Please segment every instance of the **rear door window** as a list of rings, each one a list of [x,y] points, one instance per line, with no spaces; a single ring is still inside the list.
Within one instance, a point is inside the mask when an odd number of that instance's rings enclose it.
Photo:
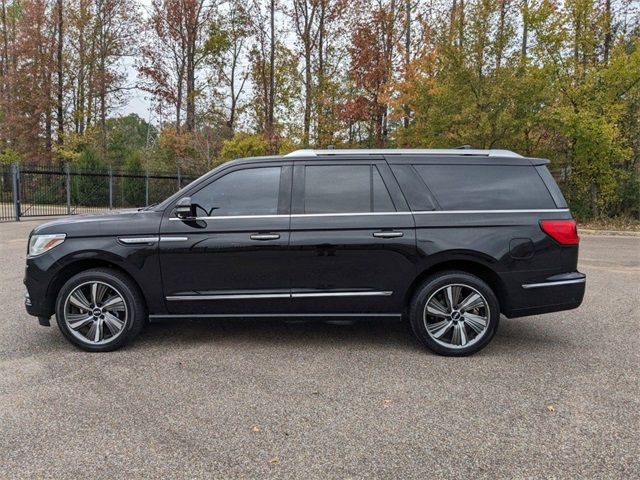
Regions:
[[[360,213],[396,211],[390,195],[378,170],[374,165],[314,165],[305,167],[304,186],[304,212],[309,214],[328,213]]]
[[[442,210],[501,210],[524,209],[554,209],[556,206],[547,188],[535,168],[530,166],[480,165],[425,165],[413,165],[436,199]]]

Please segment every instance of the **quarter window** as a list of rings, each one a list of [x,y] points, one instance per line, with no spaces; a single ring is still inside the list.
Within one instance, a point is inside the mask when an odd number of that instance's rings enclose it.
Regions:
[[[192,204],[196,206],[196,216],[262,215],[277,214],[280,182],[281,167],[264,167],[233,171],[214,181],[196,193],[192,197]]]
[[[461,165],[424,165],[415,165],[415,167],[443,210],[488,210],[531,209],[552,209],[556,206],[548,190],[535,168],[529,166]]]
[[[359,213],[395,211],[394,205],[378,169],[372,165],[326,165],[322,166],[305,166],[304,213]]]

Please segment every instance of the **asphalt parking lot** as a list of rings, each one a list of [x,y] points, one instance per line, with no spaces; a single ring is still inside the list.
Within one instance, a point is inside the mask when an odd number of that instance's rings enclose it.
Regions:
[[[56,327],[44,328],[24,312],[22,279],[27,235],[37,222],[0,223],[0,478],[432,478],[640,478],[640,237],[590,236],[582,237],[580,269],[589,276],[584,306],[574,311],[503,321],[493,342],[480,353],[468,358],[444,358],[426,352],[401,323],[373,321],[346,326],[237,321],[186,321],[151,325],[126,349],[106,354],[83,353],[66,342]]]

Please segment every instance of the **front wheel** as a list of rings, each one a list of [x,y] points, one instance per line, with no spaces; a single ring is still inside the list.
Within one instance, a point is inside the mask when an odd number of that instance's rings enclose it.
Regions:
[[[115,350],[136,336],[145,324],[146,313],[142,296],[136,284],[128,277],[120,272],[108,269],[93,269],[79,273],[66,282],[58,294],[56,305],[56,314],[58,326],[64,335],[70,342],[84,350],[95,352]]]
[[[415,334],[427,347],[438,354],[450,356],[460,356],[474,353],[486,346],[496,333],[500,315],[499,304],[495,293],[482,279],[465,272],[451,271],[437,274],[427,280],[413,297],[410,308],[410,323]]]

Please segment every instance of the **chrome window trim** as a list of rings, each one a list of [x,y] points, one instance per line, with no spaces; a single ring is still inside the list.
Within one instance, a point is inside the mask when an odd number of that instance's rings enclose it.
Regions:
[[[399,215],[411,215],[411,212],[361,212],[359,213],[353,212],[347,213],[330,213],[308,214],[288,214],[266,215],[246,215],[224,216],[195,217],[189,221],[204,220],[237,219],[257,219],[280,218],[290,218],[322,217],[361,216]],[[183,219],[175,217],[170,217],[169,220],[174,221]]]
[[[222,216],[215,216],[195,217],[191,218],[183,219],[176,217],[170,217],[169,220],[172,221],[192,221],[209,220],[232,219],[257,219],[280,218],[287,218],[291,215],[285,214],[270,214],[268,215],[244,215]]]
[[[326,217],[376,216],[397,215],[403,215],[446,214],[502,214],[525,213],[562,213],[569,212],[568,208],[566,209],[523,209],[501,210],[442,210],[403,212],[355,212],[333,213],[297,214],[254,215],[217,216],[197,217],[188,220],[188,221],[209,220],[236,219],[257,219],[280,218],[303,218]],[[184,221],[186,220],[175,217],[170,217],[169,221]]]
[[[414,211],[413,213],[418,215],[429,214],[500,214],[523,213],[556,213],[569,212],[569,208],[565,209],[513,209],[491,210],[443,210],[421,211]]]
[[[393,212],[360,212],[332,213],[326,213],[304,214],[291,214],[292,218],[320,217],[340,217],[347,216],[345,217],[356,216],[373,216],[396,215],[411,215],[411,212],[399,212],[395,211]]]
[[[567,280],[546,282],[531,284],[523,284],[521,288],[527,289],[531,289],[549,287],[566,285],[575,284],[585,283],[587,278],[580,278],[578,279],[573,279]]]

